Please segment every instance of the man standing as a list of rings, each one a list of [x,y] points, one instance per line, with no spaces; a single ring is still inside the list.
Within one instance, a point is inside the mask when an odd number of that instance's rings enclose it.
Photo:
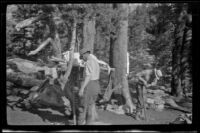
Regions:
[[[144,70],[136,74],[135,82],[136,82],[137,101],[138,101],[137,107],[136,118],[137,120],[144,119],[145,111],[144,113],[145,109],[145,105],[144,100],[147,98],[145,97],[146,89],[147,87],[154,86],[156,85],[158,80],[159,80],[161,76],[162,78],[162,73],[159,69],[158,71],[155,67],[155,69],[150,69]]]
[[[79,95],[81,98],[83,109],[84,110],[80,111],[78,123],[83,125],[84,123],[88,125],[89,124],[90,124],[99,118],[98,117],[96,110],[95,104],[98,94],[100,91],[99,79],[100,69],[97,59],[94,55],[90,54],[90,50],[86,48],[83,48],[80,52],[80,54],[83,59],[86,63],[85,62],[84,76],[84,80],[79,91]]]

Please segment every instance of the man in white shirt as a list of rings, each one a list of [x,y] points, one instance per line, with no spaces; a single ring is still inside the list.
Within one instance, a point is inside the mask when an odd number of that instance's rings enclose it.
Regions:
[[[83,99],[81,100],[83,103],[83,110],[79,115],[79,119],[78,123],[83,125],[85,120],[86,124],[92,124],[92,122],[96,121],[96,120],[98,117],[96,110],[95,104],[98,94],[100,91],[99,79],[100,71],[100,67],[96,57],[94,55],[90,54],[90,50],[86,48],[83,48],[80,52],[80,54],[85,62],[84,76],[84,80],[79,91],[79,96]]]

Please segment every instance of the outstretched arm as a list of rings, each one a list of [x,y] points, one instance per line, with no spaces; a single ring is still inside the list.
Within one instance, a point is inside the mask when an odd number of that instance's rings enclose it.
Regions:
[[[97,61],[98,63],[106,66],[106,68],[100,66],[100,68],[104,70],[108,70],[108,74],[110,74],[111,71],[114,71],[114,68],[112,68],[105,62],[101,60],[96,59],[98,60]]]

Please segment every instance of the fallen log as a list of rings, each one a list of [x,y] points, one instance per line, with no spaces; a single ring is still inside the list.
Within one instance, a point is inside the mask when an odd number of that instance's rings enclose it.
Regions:
[[[33,91],[31,91],[28,98],[24,101],[26,107],[29,108],[33,107],[36,108],[45,108],[47,107],[54,108],[62,113],[66,114],[67,115],[68,113],[66,113],[66,108],[68,108],[68,110],[71,110],[71,115],[75,108],[76,112],[77,112],[79,104],[80,104],[79,102],[76,104],[73,102],[74,98],[73,90],[76,85],[77,87],[78,82],[81,82],[78,80],[78,76],[79,70],[77,66],[76,67],[72,67],[72,70],[68,80],[65,86],[64,91],[62,90],[60,85],[59,84],[55,82],[55,84],[49,84],[49,79],[46,80],[41,84],[40,85],[33,88]],[[63,103],[67,101],[63,101],[63,96],[67,98],[66,100],[70,100],[66,102],[70,102],[70,106]],[[76,106],[76,108],[73,107]],[[35,88],[37,89],[34,89]]]
[[[30,76],[21,72],[13,72],[11,73],[7,73],[6,77],[7,81],[9,81],[17,85],[25,87],[32,87],[40,84],[45,80],[39,80],[34,77],[35,76]]]
[[[15,58],[7,60],[7,65],[12,69],[16,71],[19,71],[27,74],[32,73],[36,73],[41,70],[45,68],[44,67],[42,64],[35,62],[24,59],[18,58]]]
[[[52,43],[52,39],[50,37],[48,38],[44,41],[43,41],[42,45],[41,43],[40,45],[36,50],[30,51],[30,54],[29,52],[28,56],[37,54],[39,51],[40,51],[46,46],[51,43]]]
[[[173,99],[167,98],[169,99],[164,99],[165,101],[165,106],[169,108],[171,109],[178,110],[183,112],[190,113],[192,112],[192,109],[187,109],[189,108],[182,107],[177,104],[176,103]],[[168,106],[166,106],[166,105],[167,105]]]
[[[182,107],[178,106],[179,107],[167,106],[167,108],[180,111],[186,113],[192,113],[192,110]]]
[[[30,26],[32,24],[37,21],[39,21],[39,20],[44,18],[47,17],[48,17],[48,15],[40,14],[40,15],[36,17],[32,17],[24,20],[18,23],[15,27],[17,30],[18,31],[23,28],[26,27]]]

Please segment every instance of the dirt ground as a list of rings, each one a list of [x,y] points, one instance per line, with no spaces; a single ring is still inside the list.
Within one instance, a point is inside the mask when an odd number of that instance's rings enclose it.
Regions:
[[[14,107],[13,109],[7,106],[7,121],[8,125],[65,125],[63,124],[68,125],[68,118],[64,117],[65,116],[57,111],[50,109],[42,109],[30,110],[28,111],[21,108]],[[147,110],[147,116],[149,119],[148,121],[142,120],[143,121],[138,121],[131,117],[126,115],[119,115],[112,112],[100,110],[98,110],[99,116],[99,123],[94,124],[97,125],[128,125],[147,124],[167,124],[175,119],[177,116],[183,112],[173,110],[169,110],[167,109],[161,112],[160,112],[152,110]]]

